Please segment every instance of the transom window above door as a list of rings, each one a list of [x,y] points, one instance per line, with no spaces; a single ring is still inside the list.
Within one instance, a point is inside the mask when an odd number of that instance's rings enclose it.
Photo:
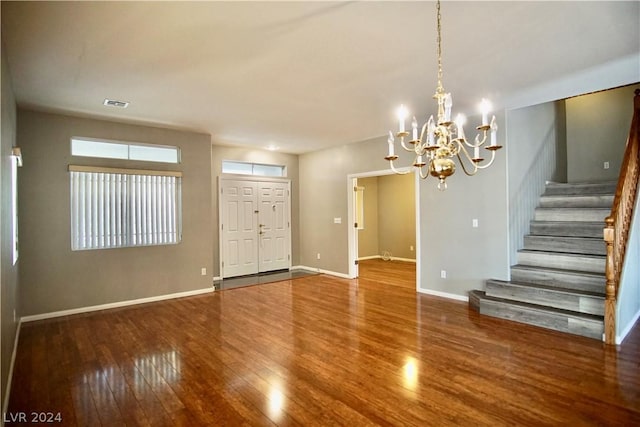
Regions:
[[[222,163],[222,173],[227,174],[234,174],[258,176],[277,177],[286,177],[286,167],[282,165],[277,165],[242,162],[224,160]]]

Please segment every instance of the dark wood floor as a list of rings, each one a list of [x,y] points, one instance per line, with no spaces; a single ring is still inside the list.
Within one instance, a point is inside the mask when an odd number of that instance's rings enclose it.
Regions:
[[[469,425],[600,425],[623,426],[640,425],[640,328],[635,328],[620,349],[607,349],[601,342],[477,315],[463,303],[420,294],[410,289],[367,278],[347,280],[323,275],[126,308],[25,324],[21,332],[8,413],[48,411],[61,414],[63,425],[186,425],[190,426],[335,425],[363,426],[372,425],[424,426]]]

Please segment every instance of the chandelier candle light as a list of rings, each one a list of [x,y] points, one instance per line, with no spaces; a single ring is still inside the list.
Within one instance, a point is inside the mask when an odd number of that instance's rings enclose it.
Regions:
[[[418,121],[414,116],[411,125],[411,133],[405,129],[405,122],[409,113],[403,104],[398,110],[399,129],[395,136],[390,130],[388,141],[388,155],[384,158],[389,161],[391,169],[398,174],[408,174],[411,170],[402,172],[396,169],[393,162],[399,157],[395,154],[395,138],[399,138],[400,145],[404,150],[415,153],[413,166],[418,168],[421,178],[426,178],[430,175],[439,179],[438,189],[444,191],[447,187],[446,178],[455,172],[455,164],[451,157],[457,157],[464,172],[470,176],[475,175],[478,170],[488,168],[493,162],[495,158],[495,151],[503,147],[496,143],[497,126],[495,116],[488,120],[491,104],[484,98],[481,103],[482,123],[476,127],[478,131],[472,144],[466,139],[463,128],[465,117],[460,113],[453,122],[451,118],[452,98],[450,93],[446,93],[442,85],[441,28],[440,0],[437,0],[437,43],[438,83],[434,97],[438,105],[437,120],[432,116],[423,124],[418,134]],[[484,146],[488,139],[490,144],[484,148],[491,152],[491,158],[487,163],[480,155],[479,147]],[[469,154],[468,148],[473,148],[473,155]],[[410,136],[410,140],[405,143],[405,138]],[[428,172],[422,170],[426,165]]]

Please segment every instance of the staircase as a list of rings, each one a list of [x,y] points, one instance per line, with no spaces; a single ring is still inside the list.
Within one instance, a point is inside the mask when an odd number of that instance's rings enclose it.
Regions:
[[[530,235],[525,236],[523,249],[518,252],[517,264],[511,267],[511,281],[490,280],[486,281],[486,291],[472,291],[469,297],[470,305],[482,314],[589,337],[601,340],[604,331],[605,263],[606,248],[603,238],[604,219],[610,212],[616,186],[615,182],[599,183],[561,184],[555,183],[548,184],[530,225]]]

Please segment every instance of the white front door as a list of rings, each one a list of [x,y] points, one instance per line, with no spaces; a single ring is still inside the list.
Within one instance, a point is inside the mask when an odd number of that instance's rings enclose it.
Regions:
[[[220,217],[222,272],[224,278],[290,268],[290,183],[282,181],[277,182],[224,179],[220,179],[221,213]]]

